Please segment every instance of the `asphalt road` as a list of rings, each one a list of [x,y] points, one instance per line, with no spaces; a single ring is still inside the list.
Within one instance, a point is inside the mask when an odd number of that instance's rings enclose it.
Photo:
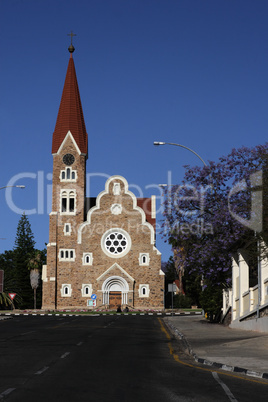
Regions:
[[[198,366],[180,350],[179,342],[171,338],[165,329],[161,320],[154,316],[134,316],[114,315],[116,316],[58,317],[19,316],[9,320],[0,321],[0,401],[4,400],[21,402],[86,401],[190,401],[207,402],[218,401],[256,401],[260,402],[268,400],[268,382],[236,377],[230,373],[217,372],[209,367]]]

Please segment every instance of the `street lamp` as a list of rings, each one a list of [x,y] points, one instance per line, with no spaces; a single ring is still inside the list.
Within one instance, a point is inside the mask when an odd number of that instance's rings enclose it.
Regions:
[[[3,189],[10,187],[12,187],[24,189],[25,187],[25,185],[13,185],[9,186],[6,186],[0,187],[0,190]]]
[[[156,146],[163,145],[169,145],[178,146],[183,148],[186,149],[194,154],[201,160],[204,165],[204,166],[208,166],[207,165],[203,159],[202,159],[200,155],[199,155],[193,150],[181,144],[173,143],[166,142],[154,141],[154,145]],[[202,287],[202,292],[203,290],[203,280],[204,278],[202,274],[202,281],[201,279]],[[161,184],[160,187],[164,187],[167,185]],[[180,275],[181,274],[181,270],[179,270]],[[180,279],[180,286],[181,284],[181,277]],[[203,310],[203,314],[204,316],[204,312]]]
[[[155,146],[164,145],[172,145],[181,147],[186,149],[193,153],[202,161],[205,166],[207,166],[207,164],[205,162],[196,152],[189,148],[183,145],[175,143],[163,142],[159,142],[155,141],[154,144]]]

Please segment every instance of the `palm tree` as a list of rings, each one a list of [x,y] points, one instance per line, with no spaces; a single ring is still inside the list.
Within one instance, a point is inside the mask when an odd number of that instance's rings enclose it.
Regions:
[[[39,285],[40,273],[41,268],[42,264],[42,258],[41,254],[39,250],[35,250],[29,258],[28,263],[28,268],[30,271],[30,280],[31,286],[34,291],[34,309],[36,309],[36,291]]]

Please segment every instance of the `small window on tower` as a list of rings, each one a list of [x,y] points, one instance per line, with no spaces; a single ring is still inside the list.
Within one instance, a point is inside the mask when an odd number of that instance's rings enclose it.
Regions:
[[[67,195],[65,192],[63,193],[62,194],[61,210],[62,212],[66,212],[67,210]]]
[[[70,212],[74,212],[75,199],[74,198],[74,192],[72,192],[70,193],[69,204],[69,210]]]
[[[76,170],[73,170],[72,167],[66,167],[65,169],[61,171],[60,178],[61,181],[71,182],[75,182],[77,178],[76,174]]]
[[[68,214],[73,214],[75,211],[75,191],[73,190],[65,190],[61,192],[61,213]]]
[[[71,235],[71,224],[69,223],[65,223],[63,233],[64,231],[64,235]]]

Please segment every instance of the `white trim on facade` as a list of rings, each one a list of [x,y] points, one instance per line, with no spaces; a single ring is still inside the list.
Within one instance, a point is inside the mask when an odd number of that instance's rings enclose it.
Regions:
[[[139,297],[149,297],[150,291],[149,284],[140,284],[139,287]]]
[[[93,255],[92,253],[84,252],[83,255],[82,260],[82,264],[85,265],[91,266],[93,263]]]
[[[72,293],[72,289],[71,284],[62,284],[61,288],[60,292],[61,290],[61,297],[71,297]]]
[[[139,265],[142,266],[149,266],[150,258],[149,253],[140,253],[139,256]]]
[[[58,153],[52,154],[53,156],[58,154],[59,155],[64,147],[65,143],[69,137],[71,138],[72,142],[73,142],[78,154],[81,155],[81,152],[72,134],[70,130],[69,130],[66,135],[59,148],[57,152]]]
[[[88,211],[87,217],[87,221],[81,224],[78,230],[78,234],[77,241],[80,245],[82,241],[82,234],[83,230],[86,226],[91,224],[91,217],[94,212],[100,209],[100,201],[103,196],[109,193],[109,186],[112,180],[118,180],[122,181],[124,185],[125,193],[131,197],[133,202],[133,209],[141,213],[142,221],[142,225],[143,225],[149,228],[151,235],[151,243],[157,251],[161,254],[155,246],[155,232],[153,226],[148,222],[146,222],[146,217],[145,213],[142,208],[137,206],[137,198],[132,192],[128,190],[128,182],[124,177],[117,175],[109,177],[105,184],[105,190],[100,193],[97,197],[96,202],[96,206],[92,208]]]
[[[91,297],[92,293],[92,284],[82,284],[81,293],[82,297]]]
[[[112,276],[108,278],[103,282],[102,287],[103,298],[102,300],[103,304],[108,305],[109,303],[109,295],[110,291],[120,291],[121,293],[121,304],[125,305],[126,304],[128,303],[128,298],[129,286],[126,280],[123,278],[119,276]]]
[[[95,280],[99,281],[100,280],[105,276],[110,273],[113,269],[118,268],[122,273],[123,274],[127,276],[130,280],[132,282],[134,282],[135,281],[133,277],[129,274],[121,267],[116,263],[115,263],[109,268],[101,275]]]

